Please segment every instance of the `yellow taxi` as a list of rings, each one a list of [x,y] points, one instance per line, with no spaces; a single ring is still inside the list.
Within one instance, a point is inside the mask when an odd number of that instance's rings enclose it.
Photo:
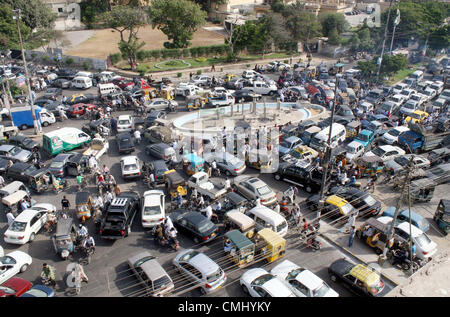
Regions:
[[[229,73],[228,73],[224,75],[224,78],[225,82],[229,82],[232,78],[237,77],[237,75]]]
[[[405,119],[408,123],[411,121],[414,123],[421,123],[430,115],[426,112],[418,110],[417,110],[412,113]]]
[[[325,202],[325,208],[326,212],[331,212],[335,213],[339,210],[340,215],[346,216],[351,214],[357,210],[349,203],[343,198],[340,197],[336,195],[332,195],[328,197],[327,198]]]

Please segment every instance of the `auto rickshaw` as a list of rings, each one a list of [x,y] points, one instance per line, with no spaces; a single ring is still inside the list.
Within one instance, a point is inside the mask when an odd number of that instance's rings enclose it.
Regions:
[[[11,211],[14,216],[17,217],[17,216],[20,212],[19,213],[20,208],[19,206],[21,201],[30,197],[26,191],[22,190],[18,190],[12,194],[3,198],[2,197],[3,210],[5,214],[10,211]],[[31,199],[31,204],[33,205],[37,202],[33,199]]]
[[[272,166],[272,156],[270,151],[270,153],[265,149],[260,149],[252,148],[249,153],[246,153],[245,161],[247,166],[257,169],[261,170],[261,172],[271,172]]]
[[[83,224],[86,220],[91,218],[91,212],[93,208],[92,204],[93,204],[91,193],[87,191],[83,191],[81,192],[77,192],[76,195],[75,199],[76,209],[78,220],[79,218]]]
[[[357,159],[356,162],[358,170],[359,170],[358,177],[372,176],[383,172],[385,168],[383,160],[379,157],[377,156],[368,156],[366,157],[364,156]]]
[[[57,223],[56,232],[51,238],[56,252],[64,260],[68,259],[69,255],[74,252],[75,248],[75,244],[77,233],[76,226],[75,226],[73,218],[60,218]]]
[[[89,162],[89,157],[86,156],[80,153],[76,153],[76,154],[71,156],[68,161],[67,164],[67,174],[73,176],[78,176],[79,172],[83,174],[87,172],[89,167],[88,160]]]
[[[236,229],[243,233],[247,238],[251,239],[254,235],[255,221],[251,218],[243,213],[236,210],[231,210],[225,214],[225,222],[224,220],[226,231]]]
[[[238,230],[232,230],[225,233],[224,242],[224,250],[231,259],[231,261],[235,262],[239,267],[245,267],[252,264],[254,259],[255,251],[255,244],[244,235],[243,233]]]
[[[255,255],[266,259],[270,263],[276,260],[285,256],[286,240],[272,230],[268,228],[264,228],[257,233],[254,240],[256,245],[255,251],[256,249]]]
[[[29,184],[31,189],[37,193],[41,193],[47,190],[52,183],[53,175],[46,168],[42,168],[34,171],[28,174],[27,175],[29,179]]]
[[[225,197],[224,202],[224,206],[225,210],[229,211],[234,210],[238,211],[242,213],[246,210],[247,210],[248,200],[244,197],[240,195],[235,192],[228,192]]]
[[[157,92],[156,88],[152,87],[144,89],[143,88],[144,97],[146,101],[156,98],[157,98]]]
[[[433,217],[433,219],[437,224],[439,228],[444,235],[447,235],[450,231],[450,200],[445,199],[441,199],[439,203],[435,213]]]
[[[197,110],[205,107],[205,99],[202,97],[198,95],[188,95],[190,96],[186,96],[185,100],[186,104],[186,107],[188,111]]]
[[[360,121],[350,121],[346,126],[346,138],[351,140],[355,137],[360,133],[362,129],[362,125]]]
[[[172,87],[164,87],[158,91],[158,96],[161,98],[168,100],[173,100],[175,95],[174,88]]]
[[[187,187],[186,183],[184,179],[177,171],[173,170],[169,173],[165,173],[165,185],[172,199],[173,198],[178,194],[181,196],[183,196],[187,195]]]
[[[358,228],[357,227],[356,236],[361,239],[365,239],[366,244],[375,249],[376,254],[381,254],[384,250],[387,244],[387,234],[388,226],[375,218],[369,218],[365,223]],[[388,248],[392,247],[394,243],[393,239],[389,244]],[[368,236],[369,230],[372,231]]]
[[[420,178],[422,179],[417,179],[413,181],[411,181],[410,186],[410,193],[411,199],[412,201],[423,202],[428,202],[433,198],[435,187],[437,186],[436,182],[429,178]]]
[[[205,163],[204,159],[192,153],[190,153],[183,156],[183,168],[186,173],[190,176],[198,172],[203,171],[204,171],[204,163]]]
[[[342,63],[337,63],[331,67],[329,71],[329,75],[334,75],[345,72],[344,71],[344,66],[346,66]]]

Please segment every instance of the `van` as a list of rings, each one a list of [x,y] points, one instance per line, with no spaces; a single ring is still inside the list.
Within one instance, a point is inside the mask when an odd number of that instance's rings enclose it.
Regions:
[[[256,232],[265,228],[269,228],[276,233],[282,237],[286,236],[288,229],[288,225],[286,220],[283,216],[271,209],[267,207],[263,206],[258,206],[246,211],[245,210],[245,214],[255,221]]]
[[[310,143],[310,147],[318,151],[323,152],[326,150],[326,144],[328,141],[330,126],[328,126],[318,133],[313,137]],[[335,148],[339,144],[345,140],[346,136],[346,130],[344,125],[337,123],[333,123],[331,136],[331,140],[330,144],[331,148]]]
[[[18,181],[14,181],[0,189],[0,199],[1,199],[10,195],[20,190],[24,191],[29,195],[30,195],[30,191],[29,190],[22,182]]]
[[[84,71],[80,71],[76,73],[75,77],[87,77],[91,79],[93,79],[93,73]]]
[[[309,146],[312,139],[315,135],[321,131],[321,130],[317,125],[316,127],[315,125],[310,127],[304,131],[300,138],[305,144]]]
[[[108,84],[98,84],[98,92],[100,96],[103,96],[115,93],[117,92],[117,88],[114,84],[110,83],[106,83]]]
[[[87,77],[83,77],[79,76],[81,77],[75,77],[72,81],[72,88],[84,89],[88,89],[92,87],[92,82],[91,78]]]
[[[61,152],[66,151],[66,152],[76,148],[84,146],[86,144],[91,142],[91,137],[87,134],[79,129],[70,127],[64,127],[44,134],[43,137],[42,147],[44,151],[53,156]]]
[[[418,82],[423,80],[423,71],[418,70],[414,72],[410,75],[410,78],[414,79],[417,83]]]

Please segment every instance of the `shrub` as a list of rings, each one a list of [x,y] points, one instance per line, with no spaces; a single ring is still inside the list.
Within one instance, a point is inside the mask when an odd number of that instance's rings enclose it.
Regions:
[[[195,59],[195,61],[200,62],[206,62],[207,58],[203,57],[199,57]]]
[[[141,64],[143,65],[139,65],[136,70],[137,70],[137,71],[141,77],[145,75],[149,70],[149,67],[145,64]]]
[[[176,66],[180,63],[179,62],[174,60],[171,60],[166,62],[163,64],[170,66]]]
[[[167,49],[162,49],[161,51],[161,55],[163,59],[166,59],[169,55],[169,53]]]
[[[290,62],[287,60],[282,61],[286,64],[288,64]]]
[[[66,59],[65,62],[67,65],[71,65],[75,62],[74,61],[73,59],[69,57],[69,58]]]
[[[160,58],[161,56],[161,50],[152,50],[151,52],[151,56],[156,59]]]
[[[177,75],[178,78],[182,77],[182,73],[180,72],[178,72]]]
[[[147,55],[146,51],[141,50],[136,53],[136,57],[138,61],[143,61],[145,60]]]
[[[110,59],[112,64],[115,64],[122,60],[122,55],[119,53],[113,53],[115,54],[110,54]]]
[[[42,54],[41,59],[46,62],[49,61],[50,57],[47,55],[43,55]]]
[[[198,48],[196,47],[192,47],[191,49],[190,47],[190,52],[192,57],[197,57],[198,52]]]
[[[197,70],[197,75],[201,75],[202,74],[202,70]]]
[[[207,56],[212,53],[213,53],[213,46],[206,46],[204,47],[205,55],[206,56]]]
[[[83,69],[86,71],[88,71],[90,68],[90,64],[86,61],[85,60],[82,64]]]
[[[190,50],[188,48],[184,48],[183,50],[182,48],[183,57],[186,58],[190,56]]]
[[[222,45],[221,46],[217,46],[216,49],[217,54],[222,55],[226,53],[226,46]]]
[[[197,51],[198,56],[202,56],[205,55],[205,47],[199,47],[198,46]]]
[[[246,66],[248,69],[251,65],[250,64],[246,64]]]

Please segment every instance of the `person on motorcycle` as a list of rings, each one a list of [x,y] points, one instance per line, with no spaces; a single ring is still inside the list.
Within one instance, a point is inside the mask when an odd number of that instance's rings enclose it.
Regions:
[[[392,264],[392,265],[401,264],[407,260],[409,255],[407,250],[405,250],[403,249],[393,250],[394,260]]]
[[[176,243],[177,243],[176,237],[177,239],[177,233],[175,229],[176,228],[171,228],[168,233],[169,243],[169,244]]]
[[[55,271],[54,267],[51,266],[46,263],[43,263],[43,267],[40,275],[44,283],[47,284],[56,283]]]
[[[156,238],[159,244],[161,244],[161,243],[164,239],[164,233],[163,226],[162,224],[158,224],[160,225],[156,226],[155,233]]]
[[[134,137],[136,141],[137,144],[140,144],[141,140],[141,134],[139,130],[140,129],[136,129],[134,132]]]
[[[165,232],[166,234],[173,228],[174,228],[173,222],[172,221],[170,217],[168,216],[167,215],[164,221]]]
[[[79,229],[77,231],[77,236],[81,238],[85,238],[89,235],[88,232],[87,228],[82,224],[79,224]]]
[[[52,212],[47,212],[47,221],[45,225],[46,229],[50,228],[52,226],[50,225],[56,224],[57,220],[57,219],[54,213]]]
[[[214,212],[220,211],[222,209],[222,205],[221,205],[220,201],[217,201],[214,207],[213,208]]]
[[[211,205],[208,204],[208,206],[200,211],[205,212],[205,216],[206,216],[208,220],[211,220],[211,218],[213,215],[213,213]]]
[[[90,250],[88,249],[92,248],[94,252],[95,250],[95,242],[93,237],[89,235],[84,239],[82,247],[86,250]]]
[[[175,203],[176,201],[177,207],[177,208],[181,208],[182,206],[183,201],[182,196],[178,193],[177,193],[174,199]]]

